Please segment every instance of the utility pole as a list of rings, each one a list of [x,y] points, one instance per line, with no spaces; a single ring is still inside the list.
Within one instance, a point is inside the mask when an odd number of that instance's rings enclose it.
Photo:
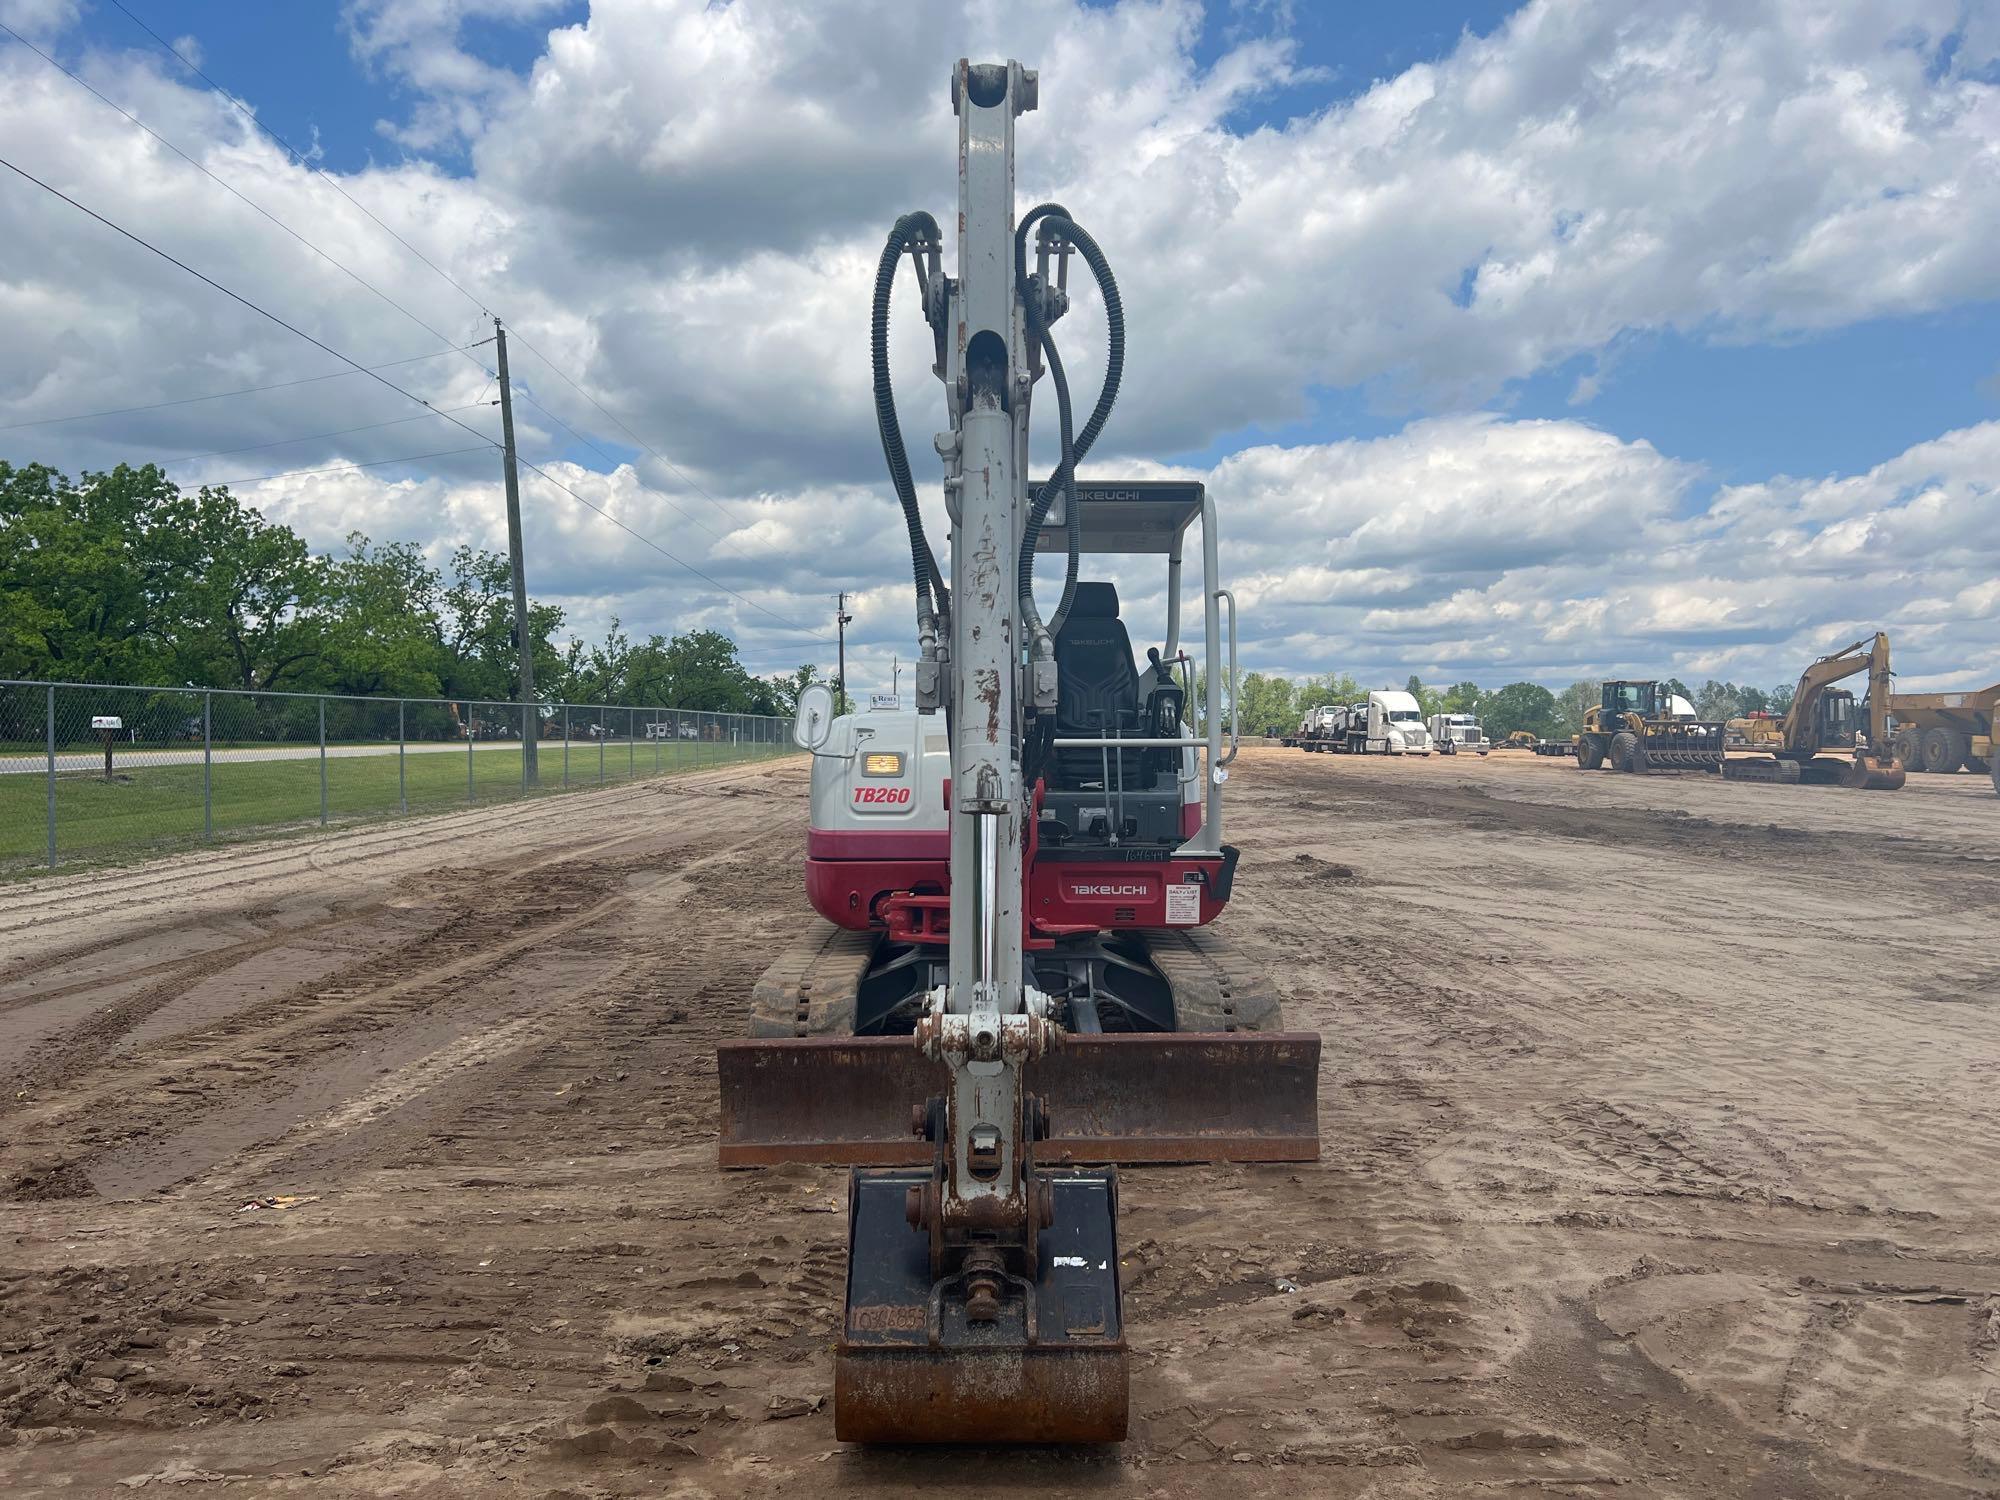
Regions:
[[[497,371],[503,434],[503,468],[512,584],[514,628],[517,647],[518,698],[522,708],[521,724],[523,785],[531,788],[538,784],[539,719],[533,673],[532,640],[529,627],[517,461],[505,334],[500,319],[494,318]]]
[[[845,591],[837,595],[837,611],[838,663],[836,683],[836,712],[845,712],[847,708],[847,696],[845,684],[844,649],[844,626],[854,618],[845,611]]]
[[[892,654],[892,695],[899,699],[900,693],[899,679],[900,675],[899,654]]]

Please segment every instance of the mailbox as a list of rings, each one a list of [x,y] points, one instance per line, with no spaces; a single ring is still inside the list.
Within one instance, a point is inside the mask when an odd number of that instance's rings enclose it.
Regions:
[[[124,728],[121,717],[114,715],[93,715],[91,723],[92,729],[97,730],[118,731]]]

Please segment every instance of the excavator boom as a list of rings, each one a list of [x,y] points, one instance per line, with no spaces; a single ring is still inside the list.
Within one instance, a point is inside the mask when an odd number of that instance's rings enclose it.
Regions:
[[[1079,485],[1074,470],[1109,415],[1124,361],[1123,307],[1102,248],[1059,204],[1014,214],[1015,122],[1037,106],[1037,76],[1018,65],[959,60],[950,85],[959,143],[955,274],[947,274],[943,231],[929,213],[900,218],[878,264],[871,332],[878,429],[910,539],[918,650],[913,711],[841,716],[824,688],[803,692],[794,739],[813,754],[807,892],[822,920],[771,966],[752,995],[750,1037],[718,1047],[723,1167],[799,1162],[850,1166],[847,1296],[833,1358],[835,1436],[852,1442],[1114,1442],[1125,1437],[1128,1409],[1115,1162],[1314,1160],[1319,1037],[1281,1031],[1277,995],[1260,967],[1236,961],[1206,926],[1229,900],[1239,851],[1222,843],[1222,788],[1240,735],[1223,699],[1235,700],[1235,601],[1220,584],[1213,508],[1201,486],[1166,481]],[[905,257],[915,269],[950,418],[938,435],[949,553],[928,543],[888,370],[890,293]],[[1090,270],[1106,315],[1109,354],[1095,409],[1078,425],[1052,327],[1067,311],[1070,256]],[[1165,643],[1137,665],[1112,582],[1077,578],[1083,552],[1163,554],[1168,575]],[[1183,535],[1201,526],[1203,682],[1178,643]],[[1060,462],[1045,482],[1028,476],[1030,407],[1042,375],[1057,404]],[[1061,600],[1044,621],[1034,590],[1035,555],[1068,553]],[[1199,735],[1188,700],[1206,692]]]

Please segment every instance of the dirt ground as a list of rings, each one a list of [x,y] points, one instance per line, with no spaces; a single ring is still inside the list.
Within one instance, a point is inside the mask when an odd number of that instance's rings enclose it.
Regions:
[[[738,1030],[752,978],[807,914],[801,887],[804,765],[782,762],[0,890],[0,1492],[31,1496],[209,1484],[255,1493],[474,1495],[1073,1493],[1415,1497],[1513,1490],[1642,1496],[2000,1495],[2000,803],[1983,777],[1916,778],[1898,795],[1613,776],[1523,755],[1394,762],[1246,750],[1233,780],[1227,836],[1246,851],[1226,927],[1278,980],[1293,1024],[1325,1037],[1317,1166],[1128,1169],[1121,1193],[1135,1421],[1131,1441],[1109,1452],[867,1452],[833,1442],[829,1352],[842,1284],[844,1176],[831,1170],[716,1171],[713,1043]]]

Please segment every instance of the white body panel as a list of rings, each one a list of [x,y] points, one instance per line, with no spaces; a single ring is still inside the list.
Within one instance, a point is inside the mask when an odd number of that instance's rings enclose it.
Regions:
[[[828,741],[814,756],[811,772],[810,828],[824,832],[942,832],[948,825],[943,786],[950,775],[949,739],[942,715],[920,715],[914,709],[841,716],[833,720]],[[894,754],[900,758],[896,774],[869,773],[866,768],[868,754]]]
[[[898,710],[841,716],[833,720],[827,742],[814,756],[811,769],[810,828],[820,832],[943,832],[949,827],[943,789],[950,776],[949,740],[942,715]],[[1199,807],[1204,791],[1195,750],[1182,750],[1181,800],[1184,808]],[[893,753],[901,758],[897,772],[869,771],[867,757]],[[1184,812],[1183,827],[1192,820]]]
[[[1429,734],[1422,721],[1421,709],[1413,695],[1401,690],[1381,690],[1370,693],[1365,703],[1350,707],[1347,728],[1349,749],[1357,753],[1430,754],[1432,748]]]

